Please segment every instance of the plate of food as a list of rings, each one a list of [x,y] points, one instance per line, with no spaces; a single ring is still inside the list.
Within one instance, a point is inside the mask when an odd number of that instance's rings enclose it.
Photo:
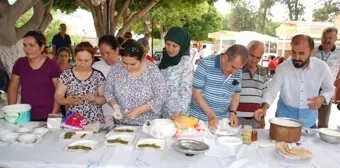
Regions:
[[[81,131],[68,131],[70,132],[65,132],[60,134],[59,136],[59,140],[67,140],[71,139],[73,140],[88,139],[92,139],[93,137],[93,132]]]
[[[99,143],[99,141],[89,140],[78,140],[74,141],[69,144],[65,147],[65,150],[70,151],[90,151],[95,149],[95,148]]]
[[[111,135],[105,140],[104,144],[111,146],[128,146],[133,144],[135,137],[135,135],[123,134],[114,134],[116,135]]]
[[[112,133],[125,133],[132,134],[137,133],[138,129],[138,127],[132,126],[118,126],[114,128],[109,132]]]
[[[146,138],[142,138],[144,139],[139,139],[137,143],[136,144],[136,149],[147,149],[160,150],[164,150],[165,148],[165,144],[166,144],[164,139],[160,139]]]
[[[288,143],[284,142],[278,142],[276,145],[276,149],[279,154],[288,159],[297,160],[302,160],[311,159],[313,155],[312,152],[305,148],[301,147],[291,147]]]

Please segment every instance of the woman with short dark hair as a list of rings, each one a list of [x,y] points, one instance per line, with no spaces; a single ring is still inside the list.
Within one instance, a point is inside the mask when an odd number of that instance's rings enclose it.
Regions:
[[[134,40],[129,39],[120,46],[119,51],[121,57],[121,61],[113,65],[107,77],[107,80],[105,84],[105,92],[104,92],[107,102],[113,107],[114,111],[113,115],[119,124],[138,125],[143,125],[148,120],[152,120],[160,117],[160,110],[166,98],[165,82],[163,77],[156,65],[145,59],[143,46]]]
[[[18,59],[15,64],[14,64],[9,87],[8,92],[8,104],[16,104],[17,100],[19,87],[21,86],[21,103],[28,104],[32,105],[31,114],[31,120],[36,121],[46,121],[49,113],[59,113],[59,105],[55,102],[53,97],[57,83],[58,78],[61,72],[61,69],[55,61],[48,58],[44,55],[44,51],[46,46],[46,39],[44,35],[40,32],[34,31],[30,31],[24,35],[24,39],[23,43],[26,56]]]

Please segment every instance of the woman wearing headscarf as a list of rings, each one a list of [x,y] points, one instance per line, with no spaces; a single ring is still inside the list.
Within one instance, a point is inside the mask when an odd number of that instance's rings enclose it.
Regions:
[[[187,114],[188,107],[191,99],[192,93],[192,82],[193,78],[194,68],[191,62],[190,55],[190,39],[189,34],[185,29],[178,27],[172,27],[168,32],[165,37],[165,51],[163,51],[163,55],[159,68],[165,79],[166,83],[167,92],[168,96],[166,101],[161,110],[163,118],[167,118],[174,119],[179,116]]]

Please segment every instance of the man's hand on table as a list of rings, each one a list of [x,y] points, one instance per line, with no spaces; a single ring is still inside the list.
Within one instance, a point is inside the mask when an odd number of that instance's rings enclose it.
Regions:
[[[230,126],[235,127],[239,125],[239,122],[237,117],[235,113],[231,112],[233,113],[229,113]]]
[[[265,108],[261,108],[259,109],[254,112],[254,116],[255,120],[260,121],[260,120],[264,115],[265,117],[266,111],[266,109]]]
[[[308,101],[312,101],[311,102],[307,104],[309,108],[313,109],[318,110],[325,101],[325,97],[323,96],[315,96],[317,97],[312,97],[307,99]]]
[[[212,127],[217,128],[219,124],[219,120],[215,114],[214,116],[208,117],[208,125]]]

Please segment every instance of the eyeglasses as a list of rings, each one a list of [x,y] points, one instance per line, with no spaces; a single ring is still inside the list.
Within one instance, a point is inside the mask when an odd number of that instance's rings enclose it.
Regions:
[[[120,46],[119,48],[120,52],[131,53],[137,53],[135,52],[139,53],[141,51],[137,48],[135,47],[131,47],[127,48],[129,47],[124,47]]]

